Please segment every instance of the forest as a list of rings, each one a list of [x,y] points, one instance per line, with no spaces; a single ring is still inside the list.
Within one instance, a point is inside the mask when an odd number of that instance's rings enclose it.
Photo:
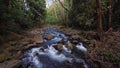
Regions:
[[[0,0],[0,68],[120,68],[120,0]]]

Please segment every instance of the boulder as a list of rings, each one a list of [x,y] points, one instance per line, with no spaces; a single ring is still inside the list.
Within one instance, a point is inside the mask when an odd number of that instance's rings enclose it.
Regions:
[[[61,43],[59,43],[55,46],[54,47],[58,50],[62,50],[63,46],[63,44]]]
[[[64,39],[59,42],[65,44],[67,44],[65,43],[69,40],[66,39]]]
[[[26,45],[30,43],[31,38],[24,38],[20,40],[20,42],[22,45]]]
[[[27,44],[29,45],[24,46],[24,50],[27,50],[37,46],[38,45],[31,44]]]
[[[3,63],[0,63],[0,68],[19,68],[21,65],[21,61],[19,60],[10,60]]]
[[[55,37],[51,34],[46,34],[44,38],[48,40],[49,40]]]
[[[69,43],[65,46],[69,49],[72,50],[73,48],[73,44]]]
[[[39,44],[43,43],[44,39],[43,41],[42,35],[35,35],[33,39],[37,44]]]

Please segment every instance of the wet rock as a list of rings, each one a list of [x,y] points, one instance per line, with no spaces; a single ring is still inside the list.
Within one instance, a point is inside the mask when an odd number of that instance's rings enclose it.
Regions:
[[[41,49],[39,50],[44,52],[45,48],[39,48]]]
[[[63,46],[63,44],[61,43],[59,43],[55,46],[54,47],[58,50],[62,50]]]
[[[73,44],[69,43],[65,46],[69,49],[72,50],[73,48]]]
[[[75,44],[75,45],[79,43],[79,41],[77,40],[72,40],[71,43]]]
[[[11,61],[7,61],[3,63],[0,63],[0,68],[19,68],[21,65],[21,61],[19,60],[9,60]]]
[[[28,49],[38,46],[33,44],[29,44],[25,46],[24,49],[24,50],[28,50]]]
[[[60,41],[60,43],[65,44],[67,44],[65,43],[69,40],[66,39],[62,39],[64,40]]]
[[[51,34],[46,34],[44,38],[48,40],[49,40],[55,37]]]
[[[43,43],[44,39],[43,41],[42,35],[35,35],[33,40],[38,44],[39,44]]]

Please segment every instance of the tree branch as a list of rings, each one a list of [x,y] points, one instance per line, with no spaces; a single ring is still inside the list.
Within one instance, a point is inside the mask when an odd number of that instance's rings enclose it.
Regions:
[[[65,7],[64,6],[60,0],[58,0],[58,1],[63,8],[67,11],[69,12],[69,10]]]

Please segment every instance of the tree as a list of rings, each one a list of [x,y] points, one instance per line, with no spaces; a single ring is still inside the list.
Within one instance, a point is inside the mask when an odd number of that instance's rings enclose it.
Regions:
[[[45,0],[0,0],[0,30],[1,30],[0,34],[7,32],[11,32],[9,31],[16,32],[20,32],[20,30],[26,29],[32,27],[34,25],[34,21],[36,24],[36,20],[32,18],[38,17],[36,18],[40,19],[37,21],[40,22],[39,24],[41,24],[42,20],[43,21],[45,17]],[[32,9],[33,7],[35,10],[34,12]],[[26,7],[30,9],[26,10]],[[27,7],[26,5],[27,3]]]
[[[103,37],[103,32],[102,21],[102,17],[101,4],[101,0],[96,0],[97,10],[98,23],[98,34],[100,38],[100,41],[102,41]]]
[[[112,14],[112,0],[109,0],[109,7],[108,5],[109,16],[108,23],[109,21],[108,28],[111,28],[111,24]]]

